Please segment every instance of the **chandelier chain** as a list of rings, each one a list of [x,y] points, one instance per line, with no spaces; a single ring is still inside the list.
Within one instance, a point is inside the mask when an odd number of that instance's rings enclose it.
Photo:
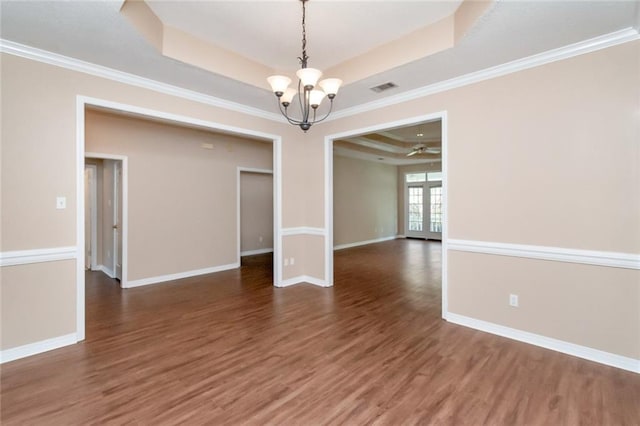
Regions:
[[[298,58],[300,62],[302,68],[306,68],[307,66],[308,57],[306,51],[306,10],[305,5],[307,0],[301,0],[302,4],[302,57]]]

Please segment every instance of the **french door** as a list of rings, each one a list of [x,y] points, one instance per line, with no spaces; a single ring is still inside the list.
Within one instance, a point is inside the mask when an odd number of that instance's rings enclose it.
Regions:
[[[405,206],[406,215],[405,234],[407,237],[411,237],[441,240],[442,224],[442,187],[441,182],[406,183]]]

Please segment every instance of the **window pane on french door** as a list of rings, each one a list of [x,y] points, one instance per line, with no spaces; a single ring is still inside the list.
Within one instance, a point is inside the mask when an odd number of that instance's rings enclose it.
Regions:
[[[430,232],[442,232],[442,187],[430,187]]]
[[[423,208],[424,204],[423,195],[423,187],[422,186],[418,187],[409,187],[409,231],[416,231],[420,232],[423,231]]]

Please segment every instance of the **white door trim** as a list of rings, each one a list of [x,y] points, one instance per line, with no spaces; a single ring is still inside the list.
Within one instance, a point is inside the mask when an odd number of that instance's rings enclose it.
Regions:
[[[93,164],[85,164],[85,168],[91,169],[92,177],[90,183],[90,187],[89,191],[91,195],[90,225],[91,239],[91,257],[90,270],[96,270],[97,266],[96,256],[97,252],[97,176],[97,165]]]
[[[124,211],[124,164],[120,161],[120,180],[118,177],[118,161],[114,161],[113,166],[113,223],[113,268],[114,276],[120,280],[122,289],[128,287],[123,284],[124,273],[123,273],[125,260],[124,239],[123,234],[124,228],[123,223]],[[121,260],[120,269],[120,276],[118,276],[118,263],[119,257]],[[119,240],[122,240],[121,250],[118,248]],[[114,227],[119,226],[119,230]]]
[[[327,286],[332,286],[334,281],[333,268],[333,141],[337,139],[351,137],[392,128],[412,125],[427,121],[431,121],[440,119],[442,123],[442,203],[443,213],[442,238],[442,317],[447,320],[448,308],[448,275],[447,271],[448,265],[447,259],[448,219],[447,191],[448,169],[448,133],[447,110],[433,113],[375,125],[363,128],[355,129],[326,136],[324,143],[324,182],[325,208],[324,215],[326,232],[325,243],[325,281]]]
[[[237,185],[236,189],[237,201],[236,207],[237,243],[237,264],[240,265],[241,259],[241,216],[240,212],[241,198],[241,187],[240,183],[241,177],[241,173],[251,173],[268,174],[273,175],[273,170],[243,167],[239,166],[237,169]],[[273,183],[274,187],[274,197],[273,204],[275,210],[276,202],[275,197],[276,191],[275,184],[275,178]],[[274,221],[274,240],[275,236],[275,219]],[[271,250],[261,252],[271,252]],[[275,217],[275,211],[274,212],[274,219]],[[257,255],[258,251],[255,251]]]
[[[171,122],[198,126],[238,135],[261,139],[273,143],[274,197],[274,286],[279,285],[282,280],[281,261],[282,255],[281,251],[282,241],[281,229],[282,225],[282,197],[281,193],[282,183],[281,175],[282,141],[281,136],[175,114],[82,95],[76,95],[76,102],[76,254],[76,331],[78,341],[85,339],[85,291],[84,268],[84,171],[85,149],[85,107],[90,106],[99,107],[142,116],[155,118]],[[124,161],[123,164],[123,184],[128,186],[127,181]],[[125,231],[123,228],[123,259],[126,254],[125,243]],[[123,278],[126,277],[123,264]],[[123,198],[127,195],[123,188]]]

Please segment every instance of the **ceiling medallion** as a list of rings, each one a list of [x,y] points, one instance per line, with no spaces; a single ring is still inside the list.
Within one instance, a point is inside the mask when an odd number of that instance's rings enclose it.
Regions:
[[[319,70],[307,67],[308,57],[306,51],[306,25],[305,20],[306,16],[305,3],[309,0],[300,0],[302,4],[302,56],[298,58],[301,68],[296,73],[298,80],[298,86],[297,90],[288,87],[291,82],[289,77],[277,75],[271,76],[267,79],[274,93],[278,99],[278,104],[281,112],[290,124],[298,126],[305,132],[314,124],[325,120],[331,112],[334,99],[343,81],[336,78],[328,78],[318,82],[323,73]],[[324,117],[317,119],[316,115],[317,110],[325,96],[329,98],[330,102],[329,110]],[[296,95],[300,110],[300,119],[290,117],[288,108]],[[315,89],[316,85],[320,86],[322,90]]]

